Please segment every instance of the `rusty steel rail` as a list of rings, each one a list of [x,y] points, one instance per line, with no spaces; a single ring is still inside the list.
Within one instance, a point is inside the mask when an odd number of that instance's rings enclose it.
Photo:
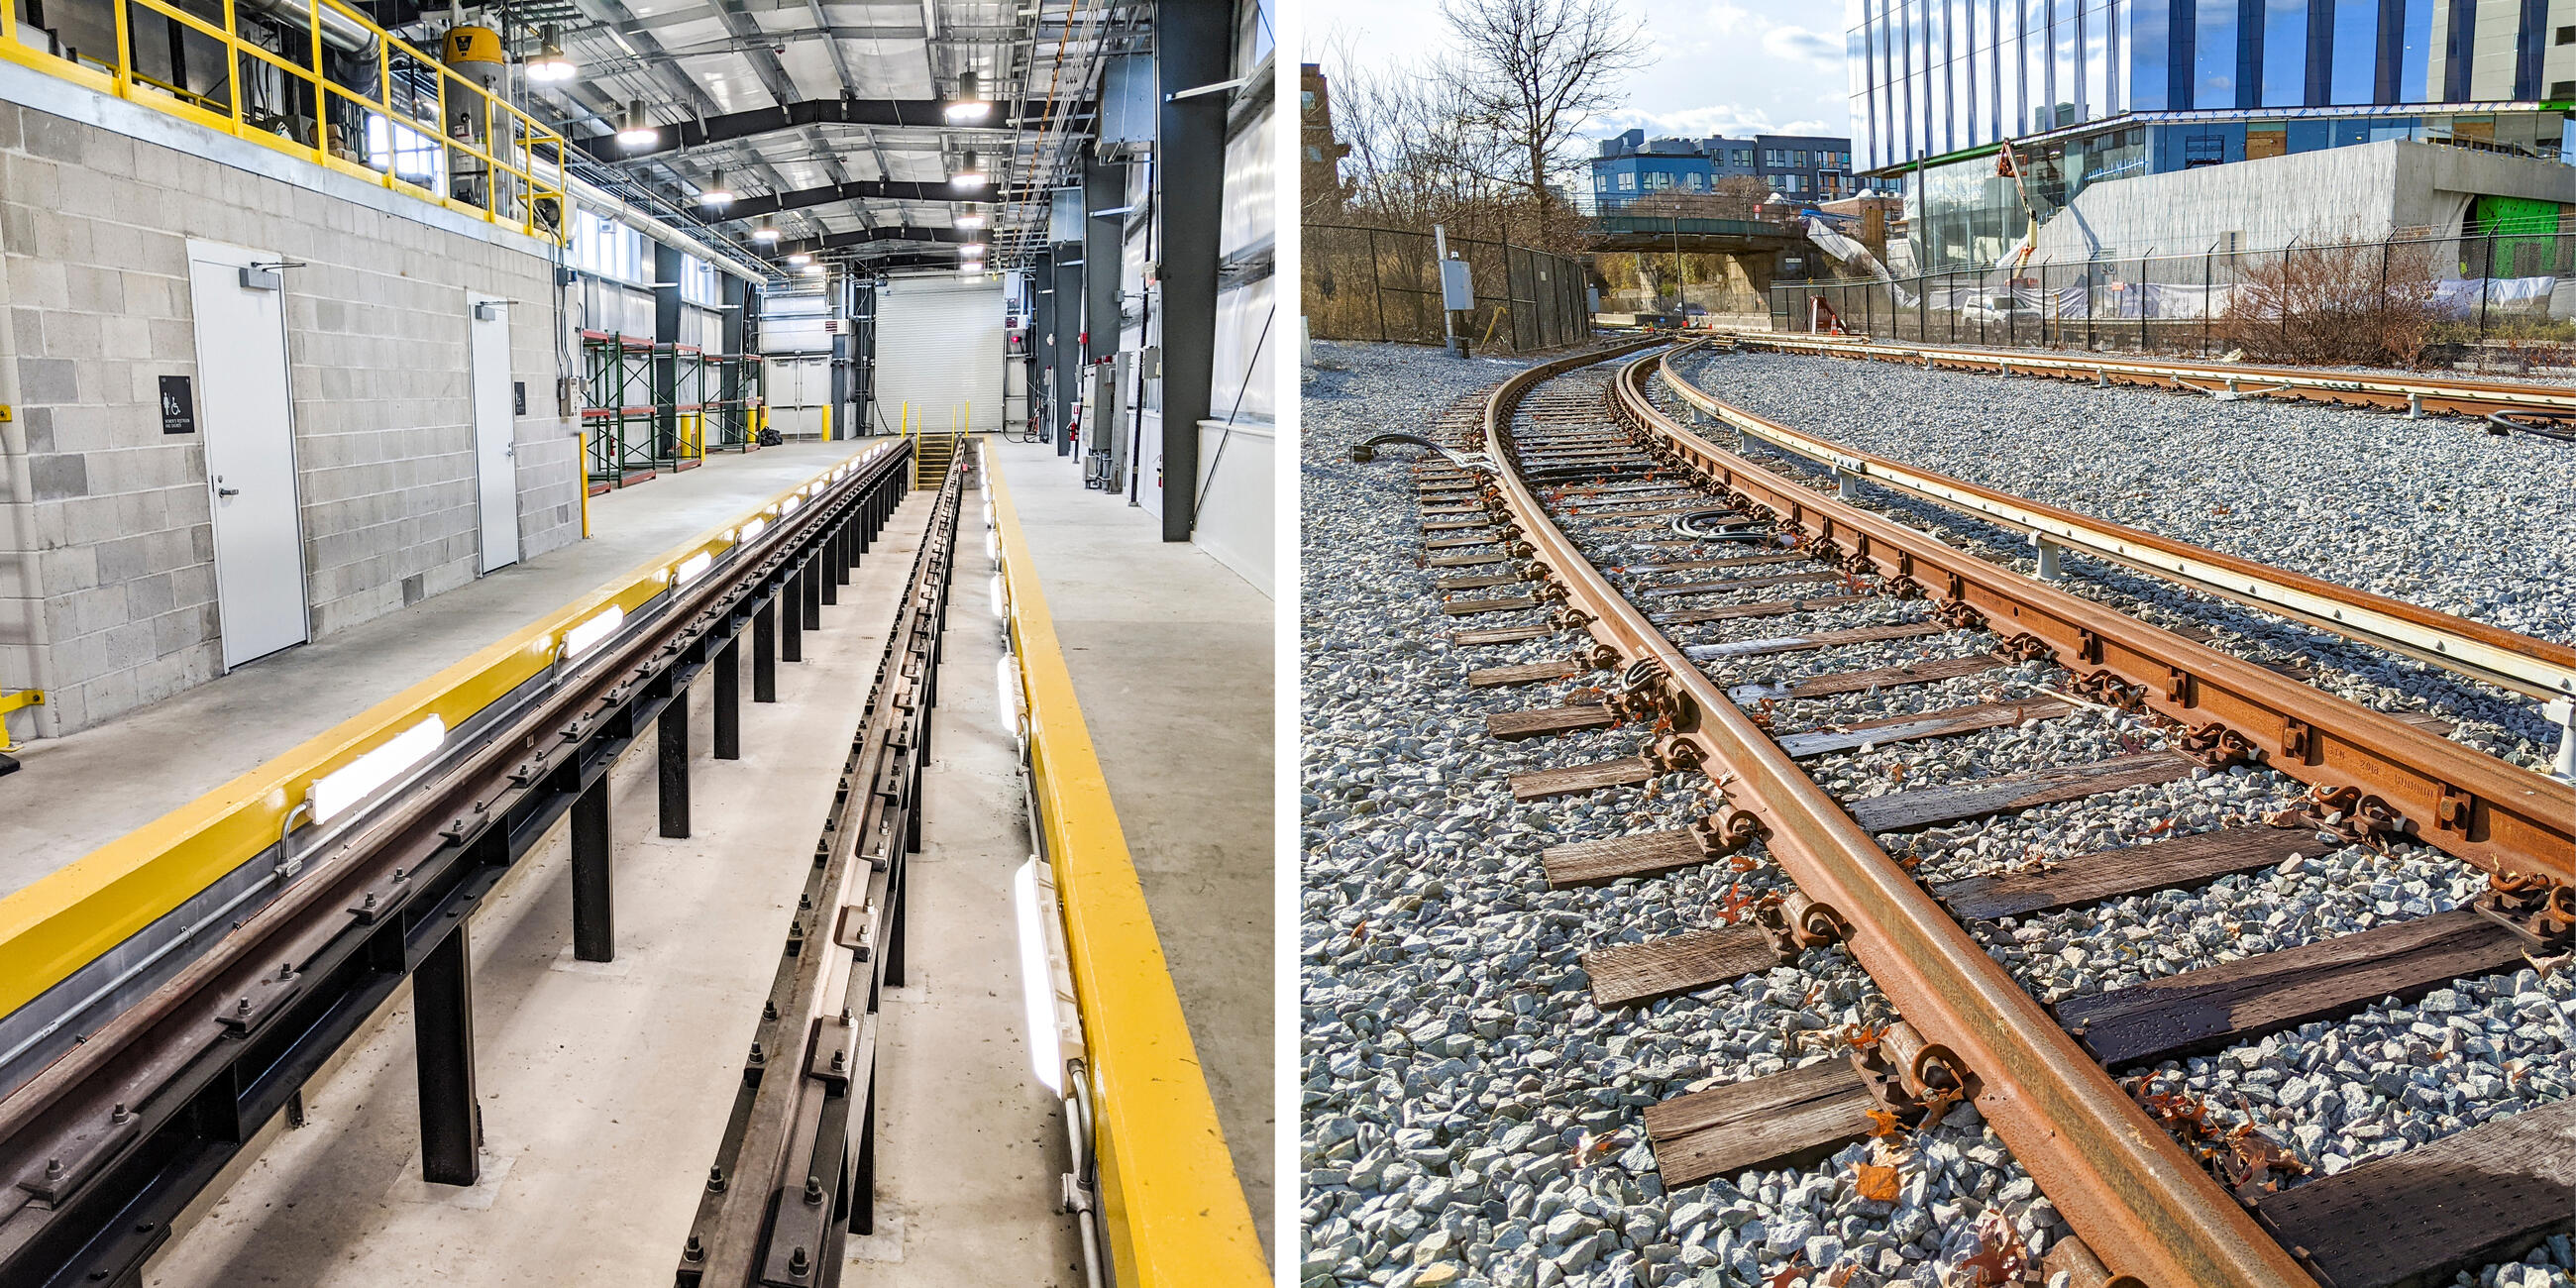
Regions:
[[[1614,699],[1629,716],[1657,715],[1670,726],[1657,749],[1666,764],[1697,763],[1726,798],[1713,823],[1721,832],[1763,835],[1769,855],[1828,919],[1849,927],[1846,944],[1930,1051],[1965,1072],[1967,1089],[2021,1163],[2118,1281],[2152,1285],[2312,1285],[2301,1266],[2113,1082],[2105,1070],[1847,813],[1603,578],[1549,518],[1528,486],[1507,469],[1492,488],[1561,616],[1616,653],[1633,681]],[[2067,653],[2120,675],[2163,657],[2187,711],[2232,713],[2251,675],[2289,682],[2091,605],[1810,492],[1689,436],[1653,408],[1643,392],[1652,355],[1626,364],[1613,389],[1614,408],[1684,475],[1703,479],[1805,531],[1823,554],[1852,542],[1851,570],[1884,571],[1975,611],[2001,631],[2064,635]],[[1557,375],[1660,343],[1652,340],[1533,367],[1504,383],[1487,403],[1484,446],[1498,459],[1510,459],[1512,413],[1529,389]],[[2332,725],[2302,742],[2311,752],[2335,740]],[[2195,680],[2205,672],[2225,682],[2203,694]],[[2469,816],[2492,837],[2484,813]]]
[[[2127,697],[2187,729],[2186,746],[2256,759],[2345,802],[2342,812],[2374,830],[2406,834],[2510,882],[2535,877],[2559,887],[2576,885],[2576,786],[2534,773],[1993,564],[1841,500],[1832,499],[1708,443],[1652,407],[1645,381],[1661,355],[1627,365],[1616,378],[1617,402],[1630,423],[1653,437],[1652,450],[1679,469],[1779,516],[1852,573],[1888,577],[1899,591],[1965,607],[2011,642],[2025,637],[2053,654],[2097,693]]]
[[[2498,412],[2576,419],[2576,387],[2496,382],[2416,375],[2336,373],[2307,368],[2188,362],[2045,351],[1962,348],[1773,333],[1722,332],[1738,346],[1835,357],[1870,358],[1913,365],[2198,392],[2229,399],[2277,397],[2406,411],[2411,415],[2454,414],[2485,417]]]
[[[1906,1022],[1965,1067],[1977,1105],[2069,1222],[2112,1270],[2160,1288],[2208,1284],[2306,1286],[2312,1282],[2280,1247],[2131,1100],[2034,999],[1892,858],[1634,607],[1618,594],[1547,516],[1529,487],[1507,470],[1495,485],[1553,597],[1561,597],[1587,631],[1631,666],[1650,664],[1661,682],[1660,713],[1673,725],[1662,749],[1672,762],[1695,758],[1735,811],[1756,821],[1770,856],[1802,891],[1852,927],[1846,943]],[[1584,354],[1521,372],[1496,390],[1487,408],[1487,451],[1509,460],[1511,414],[1530,386],[1612,355]]]
[[[1826,465],[1840,476],[1858,477],[2075,551],[2290,618],[2351,639],[2428,662],[2472,679],[2544,700],[2576,695],[2576,649],[2030,500],[1844,446],[1738,408],[1679,375],[1670,364],[1677,351],[1657,368],[1664,386],[1694,409],[1756,439]]]

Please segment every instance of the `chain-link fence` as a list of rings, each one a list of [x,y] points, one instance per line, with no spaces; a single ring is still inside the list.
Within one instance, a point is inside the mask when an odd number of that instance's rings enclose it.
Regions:
[[[1433,238],[1430,234],[1359,226],[1309,223],[1303,227],[1302,305],[1314,338],[1441,344],[1445,333]],[[1469,263],[1476,308],[1459,314],[1456,324],[1473,349],[1524,353],[1562,348],[1588,341],[1592,331],[1584,268],[1574,260],[1519,245],[1449,236],[1446,243],[1452,255]]]
[[[2524,367],[2576,361],[2576,234],[2497,232],[2468,237],[2295,246],[2278,249],[2024,265],[1890,280],[1780,283],[1770,290],[1771,326],[1780,331],[1850,333],[1915,342],[2199,355],[2237,351],[2264,360],[2339,363],[2497,362]]]

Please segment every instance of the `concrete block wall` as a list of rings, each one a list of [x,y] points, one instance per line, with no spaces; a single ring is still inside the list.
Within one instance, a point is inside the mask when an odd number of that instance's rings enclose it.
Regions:
[[[70,733],[218,675],[221,655],[202,435],[164,436],[158,416],[157,377],[196,374],[186,241],[194,237],[273,252],[298,265],[283,271],[310,633],[317,639],[473,580],[480,521],[472,466],[468,293],[512,300],[512,378],[527,383],[530,415],[518,421],[522,558],[578,540],[579,466],[568,428],[555,416],[556,314],[551,262],[537,243],[507,234],[472,236],[23,105],[0,103],[0,398],[19,410],[0,443],[0,684],[50,690],[32,733]]]

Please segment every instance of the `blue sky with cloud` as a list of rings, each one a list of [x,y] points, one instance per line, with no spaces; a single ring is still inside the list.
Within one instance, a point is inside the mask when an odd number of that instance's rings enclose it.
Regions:
[[[1843,6],[1832,0],[1621,0],[1646,25],[1653,64],[1629,76],[1627,106],[1593,121],[1584,132],[1602,137],[1640,126],[1651,136],[1745,135],[1759,132],[1849,134],[1848,92],[1843,53]],[[1341,34],[1364,58],[1377,54],[1392,62],[1410,62],[1447,45],[1447,31],[1432,0],[1300,0],[1310,51],[1333,48]]]

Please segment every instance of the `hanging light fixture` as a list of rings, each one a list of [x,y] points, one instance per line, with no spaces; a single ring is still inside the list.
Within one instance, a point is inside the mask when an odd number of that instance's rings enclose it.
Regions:
[[[813,258],[809,253],[797,252],[788,256],[788,263],[795,266],[803,266],[811,264]]]
[[[753,230],[751,235],[756,242],[773,243],[779,240],[781,234],[778,228],[769,220],[764,218],[763,222]]]
[[[577,67],[560,46],[557,25],[545,24],[541,29],[540,51],[526,62],[525,70],[529,80],[544,83],[554,83],[570,80],[576,75]]]
[[[945,106],[945,115],[949,121],[979,121],[988,116],[993,105],[980,94],[980,78],[977,72],[968,69],[960,75],[956,97]]]
[[[986,225],[986,216],[980,211],[970,206],[962,209],[954,216],[953,225],[960,228],[980,228]]]
[[[642,100],[632,100],[629,106],[624,123],[615,136],[617,142],[628,148],[639,148],[651,146],[659,142],[660,134],[647,115]]]
[[[978,153],[970,148],[963,155],[963,167],[952,176],[952,184],[958,188],[979,189],[986,185],[988,178],[981,167]]]
[[[711,183],[700,192],[699,199],[704,205],[720,207],[728,205],[735,199],[735,195],[724,182],[723,172],[720,168],[714,171]]]

